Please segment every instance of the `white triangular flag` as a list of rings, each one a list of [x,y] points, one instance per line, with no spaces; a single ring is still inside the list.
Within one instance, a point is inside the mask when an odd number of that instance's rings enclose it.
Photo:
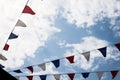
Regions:
[[[54,76],[56,80],[60,80],[60,74],[54,74]]]
[[[19,80],[20,77],[18,76],[14,77],[18,80]]]
[[[15,26],[27,27],[26,26],[26,25],[23,21],[19,20],[18,20]]]
[[[88,62],[90,58],[90,52],[86,52],[82,54],[84,55],[84,56],[87,60]]]
[[[103,74],[103,72],[99,72],[97,73],[99,80],[101,80],[101,78]]]
[[[5,57],[4,57],[1,53],[0,55],[0,59],[4,61],[8,59]]]
[[[45,63],[41,64],[38,65],[41,69],[45,71],[46,69]]]

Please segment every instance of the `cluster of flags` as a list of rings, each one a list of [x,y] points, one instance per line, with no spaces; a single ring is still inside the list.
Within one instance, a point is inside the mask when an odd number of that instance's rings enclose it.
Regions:
[[[47,80],[47,76],[54,76],[55,80],[60,80],[61,76],[63,75],[67,75],[70,80],[74,80],[76,74],[81,74],[84,79],[85,77],[85,79],[89,77],[90,73],[95,73],[98,77],[99,80],[101,80],[102,77],[105,72],[110,72],[112,77],[112,80],[115,78],[120,70],[114,70],[110,71],[104,71],[90,72],[82,72],[76,73],[78,72],[74,73],[68,73],[54,74],[50,74],[38,75],[34,75],[22,76],[15,76],[15,78],[19,80],[20,78],[21,77],[25,77],[29,80],[33,80],[33,77],[38,76],[40,76],[38,77],[42,80]]]
[[[18,35],[14,34],[13,32],[16,26],[17,27],[27,27],[27,25],[21,20],[19,18],[15,26],[9,36],[7,40],[3,49],[4,51],[8,51],[8,50],[10,46],[11,45],[7,44],[8,40],[14,39],[18,38]],[[22,12],[22,14],[26,14],[35,15],[35,12],[26,4]],[[1,54],[0,55],[0,59],[5,61],[6,59],[7,61],[7,58]]]

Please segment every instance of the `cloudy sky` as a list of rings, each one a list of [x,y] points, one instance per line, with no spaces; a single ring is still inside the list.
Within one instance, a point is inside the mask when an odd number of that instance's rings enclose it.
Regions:
[[[20,1],[16,0],[10,0],[3,1],[5,0],[0,0],[0,35],[0,50],[3,55],[9,60],[5,61],[0,60],[0,63],[5,66],[6,71],[22,68],[27,66],[34,65],[57,59],[75,54],[79,54],[83,53],[87,51],[91,51],[90,57],[90,61],[88,63],[86,60],[82,55],[77,55],[75,58],[75,64],[71,66],[71,65],[66,62],[68,61],[62,60],[62,62],[61,67],[59,69],[55,69],[53,65],[49,63],[48,66],[49,66],[45,72],[39,71],[41,72],[37,72],[37,74],[52,73],[58,73],[77,72],[96,71],[113,70],[120,69],[120,63],[119,65],[120,57],[120,53],[117,48],[115,48],[114,44],[119,43],[120,43],[120,1],[118,0],[42,0],[44,1],[38,0],[30,0],[27,5],[31,7],[34,12],[36,13],[35,15],[25,14],[21,14],[21,13],[24,8],[27,1],[27,0]],[[16,39],[8,40],[7,44],[11,45],[8,51],[2,51],[3,47],[7,40],[12,30],[16,34],[20,36]],[[101,48],[106,46],[108,46],[107,51],[107,57],[105,58],[102,56],[100,52],[95,49]],[[21,20],[28,26],[24,28],[22,27],[15,27],[15,25],[19,18]],[[102,80],[111,80],[111,76],[110,73],[105,73],[102,78]],[[92,80],[94,77],[94,80],[98,80],[97,76],[94,74],[90,74],[89,78],[85,79],[88,80]],[[76,75],[74,80],[84,80],[83,76]],[[65,77],[65,75],[60,79],[69,80],[69,78]],[[48,80],[52,80],[54,78],[49,76]],[[120,79],[119,75],[114,79],[116,80]],[[23,77],[21,77],[20,80],[23,80]],[[24,80],[27,80],[27,78],[24,78]],[[35,78],[35,80],[40,80],[36,78]],[[120,72],[117,74],[120,75]]]

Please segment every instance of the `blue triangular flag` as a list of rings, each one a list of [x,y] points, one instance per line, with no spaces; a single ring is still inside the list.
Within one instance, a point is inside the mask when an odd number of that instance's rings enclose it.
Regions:
[[[0,68],[4,68],[4,66],[0,64]]]
[[[18,73],[22,73],[22,71],[20,70],[14,70],[14,72]]]
[[[82,73],[82,75],[85,79],[86,78],[89,76],[89,73]]]
[[[14,39],[18,37],[18,36],[13,33],[11,33],[9,37],[9,39]]]
[[[105,47],[98,49],[102,54],[105,58],[106,56],[106,47]]]
[[[41,80],[46,80],[47,75],[46,77],[46,75],[41,75],[39,76]]]
[[[59,59],[57,60],[52,61],[52,62],[55,66],[57,69],[59,67],[60,63]]]

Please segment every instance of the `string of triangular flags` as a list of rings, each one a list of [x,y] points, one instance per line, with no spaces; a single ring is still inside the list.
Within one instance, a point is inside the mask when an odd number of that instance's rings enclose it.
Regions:
[[[3,49],[4,51],[8,51],[8,50],[10,46],[7,42],[8,42],[8,40],[14,39],[18,38],[18,35],[14,34],[13,32],[16,26],[17,27],[27,27],[27,26],[22,20],[18,19],[17,24],[16,22],[15,26],[11,32],[5,44]],[[35,15],[36,14],[28,5],[29,0],[28,0],[21,14],[20,13],[20,17],[22,14],[26,14]],[[6,60],[8,59],[5,57],[1,54],[0,55],[0,59],[5,61]]]
[[[80,55],[79,53],[78,54],[72,55],[71,56],[67,56],[67,57],[59,58],[60,59],[52,60],[52,61],[48,61],[41,64],[33,65],[32,66],[24,67],[25,68],[17,69],[18,70],[8,71],[8,72],[15,72],[15,73],[25,73],[21,71],[23,69],[27,69],[30,70],[33,73],[34,72],[34,68],[32,67],[37,66],[40,67],[44,71],[46,70],[46,63],[49,63],[52,62],[57,69],[60,66],[60,60],[62,60],[62,59],[67,59],[69,61],[69,63],[73,64],[73,63],[76,63],[74,62],[74,58],[75,56]],[[103,56],[106,57],[107,55],[106,54],[107,54],[107,50],[106,50],[108,46],[107,47],[103,47],[98,49],[94,49],[100,51]],[[91,51],[88,51],[81,54],[86,58],[87,61],[89,61],[90,58],[90,53]],[[115,44],[115,47],[120,51],[120,43]],[[92,50],[92,51],[94,51]]]
[[[85,77],[85,79],[89,77],[90,73],[94,73],[97,74],[99,80],[101,80],[102,77],[105,72],[110,72],[113,80],[117,75],[120,70],[111,70],[109,71],[102,71],[88,72],[81,72],[67,73],[63,73],[55,74],[51,74],[37,75],[39,74],[35,75],[36,74],[32,75],[25,75],[15,76],[15,78],[17,78],[19,80],[21,76],[22,77],[25,77],[29,80],[33,80],[33,77],[38,76],[40,76],[38,77],[42,80],[47,80],[47,76],[54,76],[55,80],[60,80],[60,77],[63,75],[67,75],[68,76],[70,80],[74,80],[75,75],[77,74],[81,74],[84,79]]]

